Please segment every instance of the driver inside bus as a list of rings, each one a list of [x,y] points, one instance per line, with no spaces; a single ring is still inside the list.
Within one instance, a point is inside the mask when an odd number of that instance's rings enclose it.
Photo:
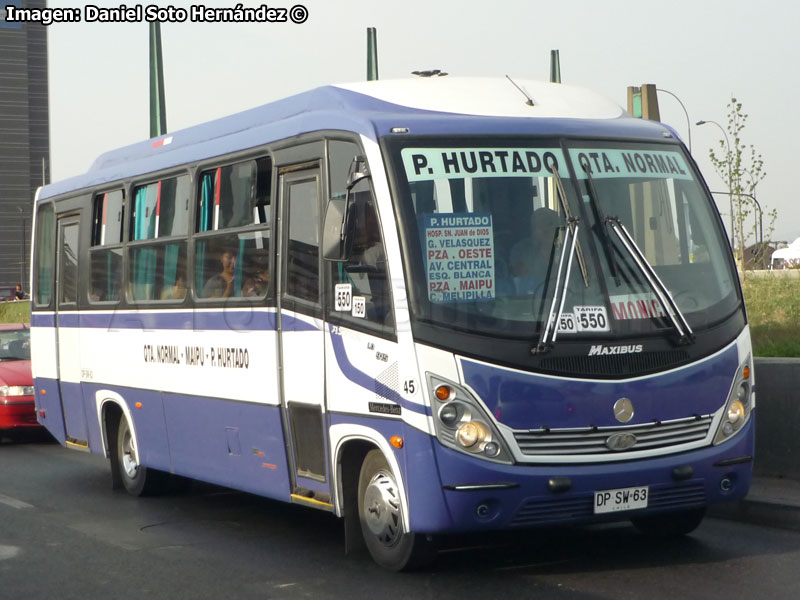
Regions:
[[[561,219],[556,211],[545,207],[537,208],[532,214],[530,230],[532,234],[515,243],[511,250],[510,257],[510,264],[512,277],[517,295],[524,295],[540,293],[546,279],[554,244],[556,232],[561,225]]]

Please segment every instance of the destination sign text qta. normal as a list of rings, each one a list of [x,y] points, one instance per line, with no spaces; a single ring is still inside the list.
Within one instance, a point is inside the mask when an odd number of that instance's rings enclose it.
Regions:
[[[691,179],[692,177],[688,166],[680,152],[675,151],[613,149],[570,149],[570,157],[574,164],[579,178],[585,179],[588,173],[593,179],[614,178],[623,177],[671,179]]]

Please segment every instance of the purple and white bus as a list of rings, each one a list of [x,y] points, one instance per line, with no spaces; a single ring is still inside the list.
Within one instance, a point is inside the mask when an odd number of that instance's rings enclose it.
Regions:
[[[743,498],[751,481],[755,397],[750,336],[737,273],[719,215],[693,160],[671,128],[629,116],[620,107],[590,92],[566,85],[448,77],[329,86],[101,155],[86,174],[40,188],[35,204],[31,331],[38,420],[66,447],[109,457],[113,483],[137,495],[157,492],[172,473],[331,512],[344,518],[348,548],[364,544],[378,564],[395,570],[429,562],[441,534],[624,520],[649,534],[686,534],[699,526],[708,505]]]

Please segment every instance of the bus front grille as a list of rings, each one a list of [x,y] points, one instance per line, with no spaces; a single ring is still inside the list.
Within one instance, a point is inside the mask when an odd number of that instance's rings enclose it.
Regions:
[[[527,456],[621,454],[627,452],[656,449],[700,441],[706,438],[713,419],[712,415],[697,416],[680,419],[629,426],[611,427],[596,427],[561,429],[540,429],[513,433],[521,453]],[[614,445],[615,434],[627,434],[626,439],[629,444],[635,440],[633,444],[624,449]]]

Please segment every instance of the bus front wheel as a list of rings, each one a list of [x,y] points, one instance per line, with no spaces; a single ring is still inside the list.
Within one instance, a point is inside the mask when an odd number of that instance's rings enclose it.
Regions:
[[[636,529],[647,535],[662,537],[676,537],[686,535],[692,532],[701,524],[706,512],[705,508],[699,508],[647,517],[635,518],[631,520]]]
[[[374,449],[367,453],[360,471],[358,497],[358,511],[362,534],[369,552],[376,563],[385,568],[398,571],[424,567],[435,558],[435,550],[431,539],[420,534],[402,532],[406,517],[400,497],[400,492],[395,477],[384,456],[380,450]]]
[[[117,433],[117,442],[113,459],[117,464],[121,482],[128,493],[135,496],[141,496],[157,494],[163,490],[167,480],[167,474],[142,466],[139,461],[139,453],[133,433],[126,418],[122,416],[119,421]]]

